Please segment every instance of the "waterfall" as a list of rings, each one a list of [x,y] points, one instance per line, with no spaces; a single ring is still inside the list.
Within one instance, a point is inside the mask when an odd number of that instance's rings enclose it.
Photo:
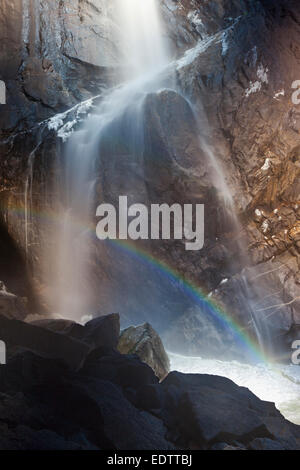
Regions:
[[[115,7],[117,11],[119,26],[119,40],[121,45],[122,55],[121,62],[126,72],[124,76],[126,80],[132,80],[150,73],[155,74],[169,62],[169,57],[165,41],[164,42],[162,27],[159,16],[157,0],[148,0],[144,1],[138,0],[117,0]]]
[[[78,320],[93,313],[101,298],[96,292],[100,285],[108,286],[105,294],[112,298],[112,306],[119,310],[124,298],[134,295],[127,285],[137,280],[141,283],[151,282],[132,260],[122,259],[121,264],[126,262],[126,280],[117,278],[118,292],[110,290],[110,283],[96,276],[94,267],[99,261],[99,253],[95,247],[95,231],[94,222],[96,203],[107,202],[107,194],[103,194],[102,183],[108,164],[122,166],[122,159],[132,159],[132,169],[142,171],[144,154],[145,116],[145,104],[149,97],[158,96],[163,88],[168,87],[180,94],[173,84],[173,71],[185,65],[182,60],[174,61],[165,39],[161,21],[158,0],[114,0],[113,5],[114,26],[110,31],[119,54],[119,70],[120,84],[114,84],[91,105],[90,115],[69,137],[62,156],[58,158],[59,172],[62,176],[58,184],[58,202],[60,223],[54,237],[54,251],[47,248],[48,257],[46,263],[50,276],[52,309],[62,316]],[[214,187],[217,191],[224,218],[234,234],[240,231],[232,195],[219,162],[211,146],[201,134],[200,123],[192,103],[182,97],[193,116],[199,137],[197,146],[208,162]],[[234,341],[230,332],[222,333],[208,309],[201,307],[203,319],[214,337],[223,338],[224,345]],[[262,347],[266,328],[251,309],[250,316],[254,333]],[[145,310],[161,308],[161,295],[156,293],[162,283],[157,273],[151,293],[152,301]],[[182,308],[177,299],[185,296],[172,284],[164,294],[170,303],[178,301],[178,311]],[[125,185],[123,180],[115,182],[112,169],[108,186],[120,184],[119,195],[131,196],[130,187]],[[147,183],[143,182],[138,190],[141,202],[147,199]],[[104,247],[100,257],[108,257],[108,263],[118,264],[117,253],[109,257]],[[136,292],[137,311],[141,308],[141,297]],[[187,310],[191,307],[192,299],[182,301]],[[26,207],[28,202],[28,191],[31,185],[29,172],[28,187],[26,193]],[[223,33],[217,33],[215,40],[222,38]],[[65,124],[70,130],[74,122]],[[136,320],[148,320],[147,315]],[[243,247],[235,252],[242,253]],[[28,226],[28,213],[25,218]],[[233,265],[238,260],[231,260]]]
[[[159,16],[157,0],[114,0],[115,19],[117,26],[114,40],[119,45],[120,55],[120,68],[123,81],[119,86],[113,87],[108,91],[95,111],[87,120],[84,126],[70,137],[62,163],[63,169],[62,191],[60,195],[61,203],[61,222],[56,241],[56,266],[52,280],[56,293],[56,311],[65,316],[78,319],[89,312],[89,299],[91,295],[89,283],[89,267],[92,261],[92,252],[89,238],[97,181],[96,163],[101,160],[101,146],[108,137],[112,127],[122,120],[122,116],[130,116],[132,141],[136,147],[141,135],[141,111],[143,100],[148,93],[157,91],[161,85],[160,74],[167,65],[169,60]]]

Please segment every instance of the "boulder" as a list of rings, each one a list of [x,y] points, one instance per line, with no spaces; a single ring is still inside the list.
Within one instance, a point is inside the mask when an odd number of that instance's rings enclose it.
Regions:
[[[72,338],[65,335],[17,320],[10,320],[2,316],[0,318],[0,338],[7,344],[8,354],[13,347],[21,347],[27,349],[47,358],[60,360],[73,369],[79,369],[90,350],[89,346],[83,342]]]
[[[96,350],[91,352],[91,353],[86,360],[81,372],[82,375],[96,377],[102,380],[106,380],[118,385],[124,389],[138,390],[141,387],[146,385],[157,384],[158,380],[153,371],[147,364],[141,362],[137,356],[133,355],[123,355],[118,352],[109,350],[104,351],[101,349],[100,351]]]
[[[18,348],[14,348],[13,353],[4,367],[0,367],[0,391],[6,393],[21,393],[34,387],[47,383],[54,383],[58,381],[60,377],[65,376],[68,370],[65,365],[64,361],[46,358],[27,349]],[[6,408],[9,411],[12,407],[12,403],[9,403]],[[5,414],[0,404],[0,410],[2,417]]]
[[[71,381],[70,386],[73,392],[82,394],[79,402],[78,400],[78,406],[84,407],[87,402],[93,403],[95,408],[94,412],[98,414],[98,427],[101,426],[101,431],[114,449],[123,450],[165,450],[174,449],[174,447],[165,437],[167,431],[162,421],[148,413],[138,410],[127,400],[119,389],[113,384],[106,381],[97,380],[92,378],[84,378],[84,380]]]
[[[117,348],[120,332],[120,316],[116,313],[112,314],[98,317],[86,323],[84,329],[84,335],[82,339],[96,348],[101,347]]]
[[[210,449],[211,450],[224,450],[228,451],[237,450],[246,450],[246,448],[244,446],[240,445],[235,445],[237,446],[230,445],[226,443],[216,443],[218,444],[214,444]]]
[[[162,380],[167,376],[170,370],[170,361],[159,336],[149,323],[146,323],[137,327],[130,327],[121,332],[121,334],[118,346],[118,350],[123,354],[136,354],[140,359],[142,361],[149,365],[154,371],[157,377]]]
[[[100,348],[109,349],[115,349],[118,343],[120,331],[120,319],[119,314],[110,314],[108,315],[100,316],[88,322],[84,326],[71,320],[60,318],[59,319],[53,318],[42,318],[31,322],[31,324],[54,332],[59,333],[86,343],[92,348],[96,349]]]
[[[6,288],[2,282],[0,282],[0,315],[4,316],[8,318],[22,319],[26,317],[27,313],[26,299],[17,296],[9,292],[8,292]]]
[[[39,401],[33,392],[30,396],[21,392],[8,394],[0,393],[0,405],[1,419],[0,430],[1,434],[0,441],[0,450],[91,450],[96,448],[84,437],[84,433],[67,432],[67,428],[70,428],[70,424],[66,425],[58,414],[60,411],[58,406],[56,411],[50,407],[50,400],[46,407],[40,395]],[[59,381],[53,377],[51,383],[59,384]],[[44,382],[45,389],[48,383]]]
[[[300,427],[292,424],[285,420],[273,403],[265,402],[259,399],[246,388],[238,386],[228,379],[216,376],[192,374],[183,374],[176,372],[171,372],[161,385],[165,394],[163,401],[162,411],[160,415],[168,427],[173,430],[174,435],[178,434],[189,448],[210,448],[213,444],[223,442],[229,445],[236,446],[236,442],[247,445],[256,439],[271,439],[282,444],[285,449],[298,447],[297,440],[300,436]]]
[[[66,440],[64,437],[56,433],[45,429],[39,430],[35,430],[23,425],[17,426],[14,428],[6,424],[0,424],[0,449],[2,450],[85,450],[92,449],[85,445],[80,445],[74,442]]]
[[[61,333],[72,337],[81,340],[84,336],[84,327],[81,325],[73,321],[65,319],[61,319],[41,318],[43,319],[36,320],[29,322],[33,325],[50,330],[57,333]]]
[[[258,438],[256,439],[255,439],[250,443],[249,448],[251,450],[285,450],[285,447],[279,442],[266,438]]]

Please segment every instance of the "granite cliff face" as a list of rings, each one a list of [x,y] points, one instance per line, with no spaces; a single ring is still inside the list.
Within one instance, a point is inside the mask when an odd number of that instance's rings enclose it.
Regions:
[[[114,202],[121,188],[142,202],[205,202],[207,213],[205,248],[199,253],[187,254],[181,243],[146,244],[145,249],[177,269],[184,278],[194,282],[229,311],[253,336],[256,322],[264,334],[272,326],[271,343],[281,344],[280,352],[289,350],[291,340],[296,338],[300,323],[299,233],[300,194],[299,165],[299,107],[292,102],[292,83],[300,78],[300,12],[296,1],[248,1],[220,0],[216,1],[162,0],[161,11],[174,61],[173,76],[175,92],[167,90],[148,96],[145,106],[145,154],[142,162],[120,158],[129,151],[120,142],[119,151],[99,168],[99,198]],[[60,178],[56,160],[62,153],[64,139],[93,108],[107,89],[118,83],[120,75],[119,45],[112,41],[114,27],[113,2],[98,1],[3,1],[0,7],[0,78],[6,81],[9,103],[2,108],[0,117],[1,139],[1,215],[3,231],[7,230],[23,254],[27,252],[27,265],[41,294],[45,289],[44,269],[39,246],[50,246],[51,231],[55,231],[55,223],[42,223],[36,214],[46,213],[52,221],[55,217],[51,194],[56,191],[53,182]],[[92,267],[95,295],[91,301],[91,310],[96,308],[101,296],[101,311],[124,311],[124,323],[149,321],[167,335],[168,347],[196,353],[202,352],[202,344],[214,343],[216,351],[224,339],[222,332],[203,328],[203,311],[184,293],[162,276],[157,283],[156,275],[108,247],[94,246],[97,265]],[[220,202],[220,189],[211,161],[207,156],[207,148],[212,149],[235,205],[239,224]],[[194,115],[182,95],[194,104]],[[191,341],[191,329],[198,332],[197,338]],[[128,277],[128,265],[134,274]],[[90,99],[85,105],[75,105]]]

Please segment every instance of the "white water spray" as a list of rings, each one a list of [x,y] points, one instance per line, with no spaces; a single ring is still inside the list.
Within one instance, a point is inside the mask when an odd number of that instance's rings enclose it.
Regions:
[[[158,4],[157,0],[117,0],[115,8],[117,12],[118,20],[120,26],[119,33],[120,48],[122,52],[121,63],[125,70],[125,79],[130,80],[135,80],[139,77],[155,73],[169,63],[169,57],[166,44],[163,38],[163,32],[158,10]]]
[[[90,286],[89,269],[92,262],[92,251],[90,246],[89,231],[93,215],[95,188],[97,184],[97,161],[101,160],[101,143],[109,131],[109,126],[121,119],[126,112],[131,112],[133,132],[138,140],[140,134],[141,108],[145,97],[148,93],[157,91],[160,86],[160,73],[167,65],[169,60],[160,22],[157,0],[114,0],[114,6],[117,36],[113,39],[119,46],[123,84],[108,91],[93,115],[88,118],[82,129],[74,133],[69,139],[66,152],[62,199],[63,203],[60,228],[57,237],[57,264],[54,270],[54,283],[56,295],[56,311],[65,316],[77,319],[90,312]]]

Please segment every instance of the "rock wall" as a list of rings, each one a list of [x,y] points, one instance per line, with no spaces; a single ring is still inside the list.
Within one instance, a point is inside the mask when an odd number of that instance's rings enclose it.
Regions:
[[[234,199],[240,221],[239,237],[226,225],[223,214],[216,215],[216,190],[207,174],[207,163],[198,177],[199,186],[207,201],[211,216],[205,249],[201,254],[187,257],[182,247],[165,245],[153,249],[157,257],[177,267],[184,277],[198,283],[251,330],[254,322],[265,318],[276,326],[274,335],[284,343],[290,331],[296,331],[300,323],[299,310],[300,287],[299,280],[299,108],[292,103],[292,83],[300,77],[299,33],[299,8],[295,0],[273,1],[269,0],[253,1],[222,0],[215,1],[163,0],[161,6],[174,59],[184,56],[176,68],[176,85],[196,107],[202,135],[212,146]],[[29,222],[29,246],[24,227],[27,188],[37,211],[51,212],[51,200],[47,198],[49,181],[58,178],[52,165],[63,143],[48,126],[36,126],[41,122],[91,97],[102,93],[105,88],[118,80],[118,45],[111,40],[113,28],[113,3],[102,1],[4,1],[0,5],[0,78],[6,81],[8,92],[8,105],[2,109],[0,118],[1,138],[1,194],[3,220],[21,247],[29,252],[30,265],[34,266],[38,279],[40,263],[37,246],[48,241],[45,229],[41,231],[31,214]],[[146,162],[144,170],[149,175],[148,188],[153,197],[158,199],[167,194],[171,201],[179,192],[184,200],[196,183],[180,176],[176,193],[177,178],[163,179],[160,172]],[[168,94],[149,98],[147,113],[151,122],[150,147],[160,131],[155,118],[159,108],[182,109]],[[112,275],[106,265],[115,262],[107,252],[107,262],[99,275],[103,289],[103,309],[111,307],[112,292],[122,281],[125,292],[128,286],[124,280],[122,266],[111,287]],[[181,164],[192,158],[188,163],[192,168],[201,151],[195,147],[188,155],[179,142],[176,148]],[[174,141],[169,149],[161,139],[159,150],[166,152],[166,174],[173,164]],[[177,127],[183,140],[193,141],[193,123],[186,130],[178,118]],[[172,307],[167,305],[164,327],[170,324]],[[192,313],[194,328],[201,327],[199,316]],[[182,332],[183,316],[178,325],[174,322],[174,338],[179,327]],[[130,165],[115,176],[116,180],[131,170]],[[238,245],[247,256],[237,260]],[[182,312],[190,312],[188,302],[179,306]],[[188,334],[182,346],[185,351],[190,347]],[[73,118],[74,111],[64,117],[63,125]],[[152,186],[159,173],[161,186]],[[169,132],[167,118],[163,128]],[[150,320],[147,315],[139,321]],[[185,316],[189,325],[190,313]],[[247,302],[251,290],[252,301]],[[127,309],[133,308],[129,301]]]

